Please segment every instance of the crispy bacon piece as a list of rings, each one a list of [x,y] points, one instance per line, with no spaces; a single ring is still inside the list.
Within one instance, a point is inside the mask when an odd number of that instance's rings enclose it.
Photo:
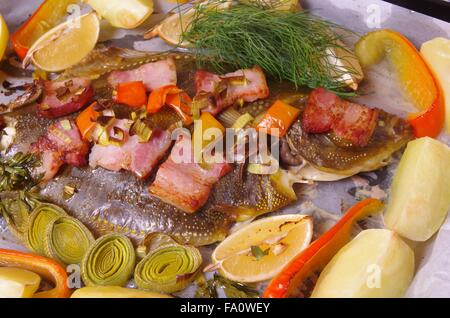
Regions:
[[[305,132],[312,133],[323,133],[332,132],[338,137],[350,142],[356,146],[365,146],[369,141],[376,126],[379,112],[378,110],[344,100],[333,93],[329,92],[322,88],[318,88],[311,93],[308,99],[307,105],[302,115],[302,128]]]
[[[213,164],[207,169],[202,168],[199,164],[194,162],[193,157],[191,138],[181,137],[177,142],[173,148],[170,156],[161,166],[158,171],[154,182],[149,188],[149,192],[163,201],[172,205],[182,210],[187,213],[192,213],[196,211],[206,203],[213,186],[219,179],[231,170],[231,166],[226,163],[219,163]]]
[[[142,81],[145,86],[147,91],[152,91],[160,87],[168,85],[176,85],[177,81],[176,66],[175,62],[173,58],[168,58],[160,61],[145,64],[136,69],[125,71],[114,71],[110,73],[107,79],[108,83],[114,88],[120,83],[125,83],[129,82]]]
[[[38,115],[47,118],[56,118],[70,114],[79,110],[89,102],[93,95],[93,89],[91,85],[91,81],[89,79],[81,78],[75,78],[70,80],[58,82],[48,81],[44,81],[43,98],[40,104],[38,104]]]
[[[201,70],[196,72],[195,79],[196,95],[200,94],[201,92],[212,93],[215,98],[215,105],[203,110],[216,115],[224,109],[234,104],[240,100],[247,102],[252,102],[259,99],[267,98],[269,95],[269,90],[264,73],[259,66],[254,66],[253,68],[240,70],[221,76]],[[236,82],[240,82],[239,78],[244,77],[244,83],[233,83],[232,78],[237,78]],[[218,88],[220,92],[217,91]]]
[[[139,143],[137,135],[129,136],[129,127],[131,124],[130,120],[122,119],[115,122],[109,129],[113,131],[113,127],[119,127],[125,133],[123,145],[108,145],[106,146],[95,144],[92,149],[89,158],[89,163],[92,168],[99,166],[112,171],[119,171],[122,169],[133,172],[136,176],[142,179],[147,177],[160,160],[164,157],[172,142],[170,133],[161,129],[154,129],[148,142]]]
[[[69,120],[63,120],[57,122],[49,127],[46,135],[40,136],[37,141],[30,146],[30,151],[40,155],[42,164],[36,171],[37,174],[43,174],[42,181],[47,181],[53,178],[56,174],[61,166],[66,163],[73,166],[80,167],[86,165],[86,156],[89,150],[89,144],[81,138],[81,136],[75,123]]]

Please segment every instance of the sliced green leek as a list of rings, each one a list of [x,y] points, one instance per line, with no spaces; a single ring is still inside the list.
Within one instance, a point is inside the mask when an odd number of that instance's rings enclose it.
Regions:
[[[107,234],[97,239],[85,255],[81,264],[81,275],[84,283],[88,286],[123,286],[127,283],[131,276],[135,265],[136,257],[134,249],[130,239],[123,235],[117,234]]]
[[[229,108],[226,109],[226,110],[219,114],[218,118],[221,123],[226,127],[232,127],[238,120],[241,116],[241,114],[235,108],[231,107]]]
[[[44,240],[45,240],[46,231],[48,226],[53,220],[66,215],[66,212],[61,208],[55,205],[47,203],[42,203],[35,208],[29,217],[29,221],[26,240],[29,247],[31,249],[35,252],[41,255],[46,255]]]
[[[202,258],[199,250],[194,247],[181,245],[169,238],[164,240],[164,235],[158,234],[149,244],[150,247],[148,255],[140,261],[136,267],[134,277],[136,283],[140,289],[148,290],[158,292],[171,293],[179,291],[187,287],[195,278],[199,271],[200,266],[202,262]],[[157,247],[154,240],[156,240],[161,244]]]
[[[51,221],[47,228],[45,239],[45,247],[47,256],[54,259],[63,264],[80,264],[83,258],[90,246],[95,240],[93,236],[86,226],[76,219],[68,216],[62,216]]]
[[[232,128],[236,130],[243,129],[247,124],[251,123],[254,119],[249,113],[246,113],[242,115],[233,123]]]

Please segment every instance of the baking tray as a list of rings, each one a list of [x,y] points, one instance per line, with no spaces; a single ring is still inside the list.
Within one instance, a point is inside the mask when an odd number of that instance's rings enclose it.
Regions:
[[[426,41],[438,36],[450,38],[450,23],[415,11],[418,7],[412,7],[410,1],[403,1],[409,3],[409,8],[404,8],[385,1],[373,0],[301,0],[302,7],[314,14],[344,26],[358,34],[362,34],[381,28],[390,28],[401,32],[417,46]],[[387,200],[387,191],[396,165],[395,163],[388,168],[333,183],[324,182],[310,187],[299,187],[300,200],[297,204],[283,209],[280,213],[312,213],[318,218],[329,220],[337,219],[342,212],[359,198],[369,195],[376,196],[382,200]],[[417,273],[407,295],[409,297],[450,297],[450,248],[450,218],[448,218],[437,235],[424,244],[413,244],[415,249]],[[409,103],[403,98],[394,78],[385,68],[381,67],[369,72],[357,100],[371,106],[378,107],[402,116],[406,114],[405,107],[410,107]],[[142,32],[163,18],[165,13],[176,5],[159,0],[155,0],[155,12],[145,24],[138,29],[129,31],[119,30],[103,25],[100,39],[108,45],[124,47],[140,50],[167,50],[172,48],[159,39],[143,41]],[[5,18],[12,32],[39,6],[40,0],[1,0],[0,11]],[[430,0],[422,1],[421,11],[443,18],[448,11],[449,5]],[[25,249],[8,233],[4,220],[0,218],[0,247],[19,249]],[[15,72],[5,73],[0,70],[0,83],[5,79],[17,83],[29,80],[30,72]],[[439,139],[450,145],[450,137],[442,134]],[[193,289],[189,287],[181,296],[192,296]],[[201,250],[207,259],[211,247]],[[0,104],[7,98],[0,93]],[[438,5],[442,10],[431,11]],[[2,63],[14,63],[14,61],[5,61]],[[431,1],[432,5],[426,6]]]

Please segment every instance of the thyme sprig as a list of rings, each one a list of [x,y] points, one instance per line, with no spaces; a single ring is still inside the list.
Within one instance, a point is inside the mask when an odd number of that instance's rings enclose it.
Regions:
[[[32,174],[32,169],[38,165],[39,161],[37,157],[29,153],[25,153],[19,152],[10,158],[4,158],[0,159],[0,191],[25,190],[29,189],[36,185],[37,181]]]

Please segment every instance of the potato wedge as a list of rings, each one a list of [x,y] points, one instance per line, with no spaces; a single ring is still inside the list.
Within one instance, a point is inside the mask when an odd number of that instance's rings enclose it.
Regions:
[[[84,287],[76,290],[71,296],[71,298],[171,298],[171,295],[162,294],[154,292],[149,292],[141,290],[121,287],[117,286],[96,286],[94,287]]]
[[[28,298],[32,297],[39,287],[41,280],[40,276],[33,272],[26,270],[18,268],[6,267],[0,267],[0,298]]]
[[[418,241],[426,241],[440,228],[450,208],[450,147],[432,138],[425,137],[409,142],[394,177],[389,200],[384,217],[386,227],[411,240]]]
[[[372,229],[363,231],[337,253],[322,272],[311,296],[315,298],[367,298],[387,298],[402,297],[411,283],[414,272],[414,254],[412,250],[395,232],[384,229]]]

